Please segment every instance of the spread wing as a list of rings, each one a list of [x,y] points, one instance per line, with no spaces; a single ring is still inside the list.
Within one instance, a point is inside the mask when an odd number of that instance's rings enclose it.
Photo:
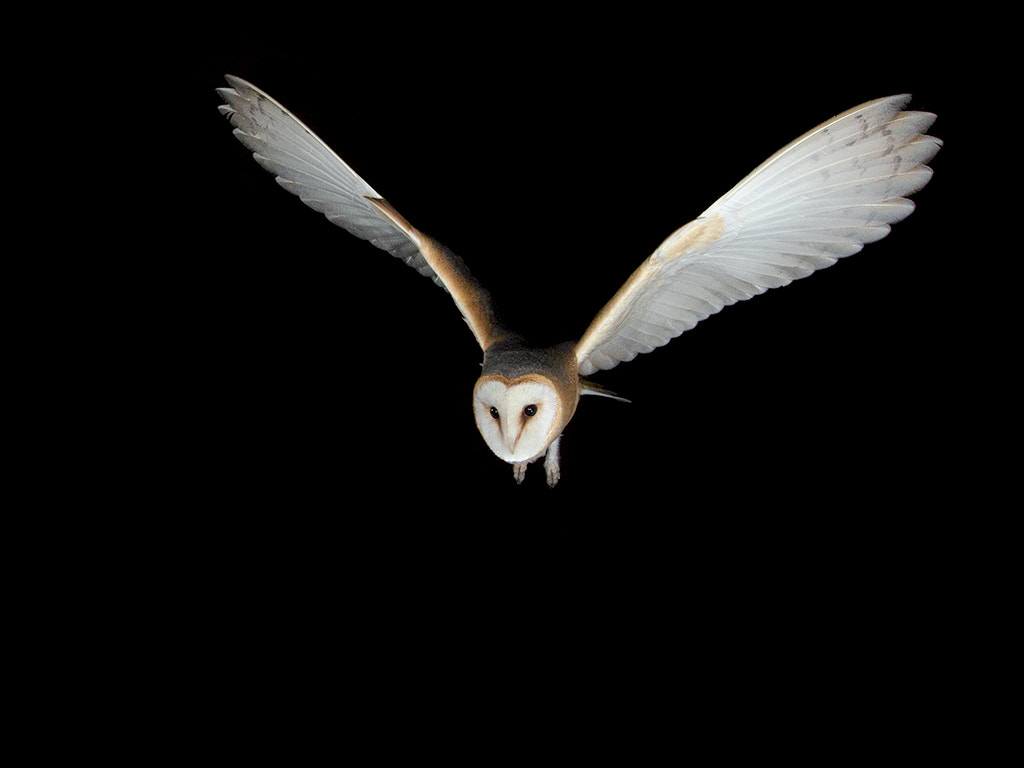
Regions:
[[[869,102],[835,117],[779,150],[691,223],[676,231],[637,269],[590,325],[575,349],[582,376],[611,367],[662,346],[703,319],[729,305],[806,276],[888,234],[891,224],[909,216],[915,205],[904,197],[923,188],[933,173],[926,164],[942,145],[938,139],[924,135],[936,115],[920,112],[901,112],[911,98],[904,94]]]
[[[471,275],[460,258],[436,241],[414,228],[301,121],[271,97],[245,80],[230,75],[225,77],[232,87],[216,89],[226,103],[218,108],[235,125],[234,136],[253,152],[254,159],[274,175],[280,185],[297,196],[308,206],[322,213],[333,223],[401,259],[422,274],[428,276],[450,293],[481,347],[486,350],[500,335],[488,294]]]

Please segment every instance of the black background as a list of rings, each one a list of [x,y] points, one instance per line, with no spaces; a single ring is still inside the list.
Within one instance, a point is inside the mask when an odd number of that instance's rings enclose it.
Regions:
[[[330,15],[297,8],[283,19],[206,18],[162,48],[150,82],[130,95],[146,144],[136,173],[170,201],[139,220],[148,240],[130,273],[137,328],[123,331],[135,370],[123,390],[133,405],[124,475],[140,481],[125,495],[151,511],[137,525],[133,557],[167,566],[156,596],[181,596],[221,660],[228,683],[257,691],[249,670],[284,650],[299,673],[341,678],[359,660],[385,683],[430,694],[455,684],[467,701],[497,690],[563,692],[596,700],[662,680],[714,728],[728,730],[736,690],[762,714],[783,695],[801,698],[804,719],[839,690],[895,720],[907,698],[939,708],[954,681],[933,674],[946,653],[947,609],[967,599],[962,581],[979,545],[963,516],[975,501],[961,495],[960,459],[974,447],[952,437],[961,419],[952,374],[963,368],[961,312],[948,294],[959,281],[960,188],[969,109],[958,39],[939,18],[882,30],[855,23],[788,29],[785,13],[745,18],[741,31],[723,9],[698,17],[635,12],[557,18],[533,8],[490,19],[388,9]],[[335,226],[278,187],[235,139],[217,108],[225,72],[248,79],[292,110],[415,225],[459,253],[494,298],[505,321],[539,344],[578,338],[597,311],[667,235],[696,216],[770,154],[829,117],[869,99],[909,91],[913,108],[939,113],[930,133],[946,141],[915,212],[886,238],[827,270],[723,310],[656,352],[592,377],[633,403],[585,398],[563,436],[561,485],[549,490],[538,462],[517,487],[510,467],[490,454],[472,423],[471,396],[481,354],[447,295],[411,269]],[[323,662],[342,641],[356,644],[339,668]],[[549,718],[561,717],[558,702],[535,702]]]

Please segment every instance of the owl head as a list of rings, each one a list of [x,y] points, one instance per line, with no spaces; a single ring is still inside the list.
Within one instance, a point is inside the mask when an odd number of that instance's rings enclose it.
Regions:
[[[530,461],[542,455],[564,426],[563,404],[552,381],[543,375],[530,374],[510,380],[498,375],[483,376],[478,380],[474,389],[474,413],[477,426],[486,443],[495,455],[506,462],[515,463]]]

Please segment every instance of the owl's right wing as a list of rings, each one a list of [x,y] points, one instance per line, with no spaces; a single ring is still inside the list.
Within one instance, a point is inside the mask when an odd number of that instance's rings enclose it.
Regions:
[[[264,92],[241,78],[226,75],[231,87],[216,89],[226,103],[218,108],[235,125],[234,136],[253,152],[254,159],[275,176],[278,183],[310,207],[322,213],[333,223],[401,259],[450,293],[482,349],[486,350],[502,333],[496,321],[489,295],[472,276],[461,259],[444,246],[413,227],[326,144],[286,108]]]
[[[725,306],[787,284],[859,251],[864,245],[884,237],[894,223],[908,216],[915,206],[905,196],[922,189],[933,174],[926,164],[937,152],[942,141],[924,134],[936,116],[925,112],[903,112],[911,97],[903,95],[867,102],[818,126],[774,154],[696,219],[670,235],[634,273],[594,319],[575,349],[581,375],[612,367],[661,346]]]

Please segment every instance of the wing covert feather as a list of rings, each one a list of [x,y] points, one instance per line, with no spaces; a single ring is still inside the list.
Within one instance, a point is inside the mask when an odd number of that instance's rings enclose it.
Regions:
[[[286,108],[264,92],[241,78],[226,75],[231,87],[216,89],[226,103],[218,108],[234,124],[234,136],[250,150],[258,163],[275,176],[279,184],[336,225],[390,253],[435,282],[451,294],[482,348],[486,349],[500,332],[494,317],[489,296],[471,276],[462,261],[454,253],[413,227],[383,200],[382,196],[353,171],[334,151]]]
[[[595,318],[575,348],[581,375],[609,368],[657,348],[728,305],[808,275],[862,249],[864,244],[883,238],[893,224],[911,214],[915,205],[904,197],[923,188],[932,175],[926,164],[942,146],[939,140],[924,134],[936,116],[922,112],[901,112],[911,98],[903,95],[868,102],[848,111],[811,130],[771,156],[696,219],[670,235],[634,273]]]

